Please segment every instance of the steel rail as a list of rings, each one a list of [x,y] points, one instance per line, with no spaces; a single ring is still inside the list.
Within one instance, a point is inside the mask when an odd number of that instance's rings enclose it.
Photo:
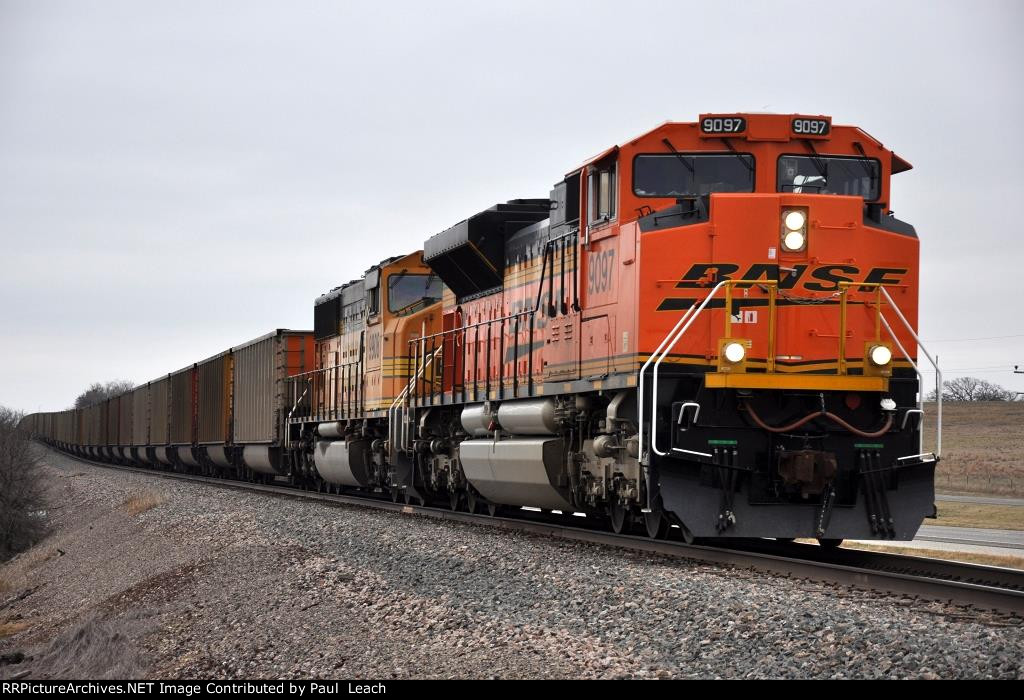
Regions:
[[[206,483],[223,488],[259,492],[279,497],[382,510],[531,533],[575,541],[765,572],[789,578],[812,580],[873,591],[898,594],[987,610],[1024,615],[1024,571],[1015,569],[888,553],[851,549],[829,549],[810,544],[785,543],[767,539],[736,540],[728,546],[694,544],[629,535],[619,535],[568,524],[580,518],[564,514],[559,521],[539,520],[528,511],[519,511],[517,517],[479,515],[430,506],[395,503],[382,497],[322,493],[279,484],[270,485],[100,462],[62,452],[45,445],[49,449],[84,464],[163,478]]]

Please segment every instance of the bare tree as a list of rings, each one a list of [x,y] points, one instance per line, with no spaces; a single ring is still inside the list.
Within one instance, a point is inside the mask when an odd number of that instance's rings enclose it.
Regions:
[[[984,401],[1010,401],[1014,399],[1015,393],[991,382],[973,377],[961,377],[943,382],[943,400],[957,402]],[[934,401],[936,397],[934,390],[929,394],[928,399]]]
[[[101,383],[93,383],[75,399],[74,408],[78,409],[90,406],[105,400],[122,394],[134,388],[134,383],[128,380],[112,380],[105,384]]]
[[[0,405],[0,562],[29,547],[41,538],[44,530],[44,521],[39,515],[44,506],[44,496],[42,480],[37,459],[32,455],[30,436],[17,427],[24,414]]]

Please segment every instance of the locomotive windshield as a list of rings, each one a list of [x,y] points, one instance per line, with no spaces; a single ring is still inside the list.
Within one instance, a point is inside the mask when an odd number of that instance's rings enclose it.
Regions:
[[[809,156],[783,156],[779,158],[777,188],[779,192],[786,192],[859,196],[868,201],[877,199],[879,195],[880,166],[877,160],[864,157]]]
[[[745,154],[686,154],[670,153],[638,155],[634,161],[633,178],[634,194],[644,197],[673,197],[706,195],[715,192],[752,192],[754,188],[754,158]]]
[[[390,276],[388,283],[388,308],[393,313],[402,315],[412,313],[440,301],[442,296],[442,284],[440,278],[433,274],[411,274],[400,273]]]

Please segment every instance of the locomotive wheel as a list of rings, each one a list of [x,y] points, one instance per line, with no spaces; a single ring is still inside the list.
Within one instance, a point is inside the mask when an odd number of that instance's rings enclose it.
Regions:
[[[628,509],[618,503],[611,503],[608,508],[608,514],[612,531],[616,534],[622,534],[628,531],[628,524],[629,516]]]
[[[692,532],[686,527],[685,523],[680,523],[680,531],[684,541],[687,544],[694,544],[696,539]]]
[[[841,538],[836,539],[832,538],[818,538],[817,540],[819,545],[823,548],[830,549],[836,549],[840,547],[844,540]]]
[[[664,539],[667,533],[669,523],[662,510],[654,510],[644,514],[644,520],[648,537],[655,539]]]

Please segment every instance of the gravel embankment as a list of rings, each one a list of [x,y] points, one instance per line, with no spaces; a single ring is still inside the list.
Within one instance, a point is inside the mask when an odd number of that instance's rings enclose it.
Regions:
[[[36,548],[0,568],[0,624],[15,632],[0,640],[0,657],[21,652],[32,658],[17,664],[0,664],[0,678],[28,670],[32,678],[110,675],[235,678],[332,676],[382,679],[436,677],[801,677],[1024,677],[1024,629],[1019,618],[968,613],[959,608],[535,536],[366,509],[271,497],[86,466],[54,453],[46,453],[56,506],[49,512],[53,534]]]

